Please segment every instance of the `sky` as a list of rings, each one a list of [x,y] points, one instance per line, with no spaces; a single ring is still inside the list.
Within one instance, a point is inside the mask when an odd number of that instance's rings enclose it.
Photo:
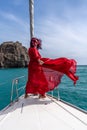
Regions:
[[[42,45],[43,49],[39,52],[42,54],[42,57],[57,58],[61,57],[65,57],[76,60],[78,65],[87,65],[87,0],[34,0],[34,36],[41,39],[42,41]],[[28,48],[29,47],[30,37],[29,13],[29,0],[0,0],[0,44],[7,41],[11,41],[15,42],[17,41],[21,42],[24,46]]]

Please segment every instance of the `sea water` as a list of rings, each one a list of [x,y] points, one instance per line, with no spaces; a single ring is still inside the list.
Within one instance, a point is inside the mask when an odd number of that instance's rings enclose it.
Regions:
[[[74,86],[72,81],[66,76],[63,76],[62,81],[61,79],[61,83],[58,87],[58,89],[55,89],[53,94],[54,97],[55,95],[56,99],[58,95],[60,98],[61,99],[78,107],[86,111],[87,111],[87,66],[85,65],[80,65],[78,66],[77,67],[77,71],[76,75],[80,76],[79,77],[79,81],[78,79],[76,86]],[[15,77],[25,76],[25,79],[21,79],[19,87],[25,85],[27,81],[27,68],[13,68],[11,69],[0,69],[0,110],[1,110],[8,105],[11,101],[11,94],[13,79],[17,78]],[[16,95],[16,89],[14,89],[14,92],[13,99]],[[20,92],[19,95],[23,94],[26,91],[24,90]]]

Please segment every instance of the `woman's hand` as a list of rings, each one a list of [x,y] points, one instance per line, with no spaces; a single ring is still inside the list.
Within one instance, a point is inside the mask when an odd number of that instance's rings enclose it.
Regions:
[[[40,65],[44,64],[44,62],[43,61],[39,59],[38,61]]]

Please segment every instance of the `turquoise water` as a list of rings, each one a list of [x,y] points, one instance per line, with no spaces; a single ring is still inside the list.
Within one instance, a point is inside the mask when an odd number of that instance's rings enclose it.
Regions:
[[[77,69],[77,74],[79,77],[79,81],[77,83],[76,87],[74,86],[72,81],[68,78],[65,75],[62,79],[62,81],[58,88],[58,90],[54,90],[54,96],[57,97],[57,92],[59,89],[59,94],[61,99],[70,103],[82,109],[87,111],[87,66],[78,66]],[[25,74],[26,78],[25,79],[21,79],[20,81],[20,85],[19,88],[22,84],[22,86],[26,84],[27,78],[27,68],[15,68],[13,69],[0,69],[0,110],[2,109],[10,103],[12,82],[13,79],[17,77],[24,76]],[[19,93],[20,96],[23,92],[24,94],[24,90]],[[16,92],[14,88],[14,97],[16,94]]]

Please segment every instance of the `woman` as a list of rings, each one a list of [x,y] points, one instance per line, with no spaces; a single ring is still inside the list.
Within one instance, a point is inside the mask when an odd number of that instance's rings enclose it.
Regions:
[[[54,88],[58,86],[58,85],[61,81],[62,76],[65,74],[72,80],[74,81],[74,85],[75,85],[77,80],[79,79],[77,78],[79,77],[75,76],[76,70],[76,61],[72,59],[68,59],[64,57],[62,58],[51,59],[47,58],[42,58],[38,50],[39,49],[41,49],[41,40],[36,38],[32,38],[30,43],[30,47],[28,52],[30,59],[29,65],[28,68],[28,80],[26,85],[25,98],[27,98],[29,92],[30,93],[35,94],[39,94],[39,98],[43,98],[45,97],[45,93],[49,91],[54,89]]]
[[[41,55],[39,54],[38,49],[41,49],[41,40],[36,38],[32,38],[30,43],[30,47],[28,51],[29,56],[30,60],[28,67],[28,80],[26,85],[25,98],[29,97],[28,96],[28,93],[37,94],[41,95],[38,97],[40,97],[44,98],[45,96],[45,94],[48,90],[48,84],[44,74],[43,71],[42,67],[43,61],[39,60],[41,59]]]

